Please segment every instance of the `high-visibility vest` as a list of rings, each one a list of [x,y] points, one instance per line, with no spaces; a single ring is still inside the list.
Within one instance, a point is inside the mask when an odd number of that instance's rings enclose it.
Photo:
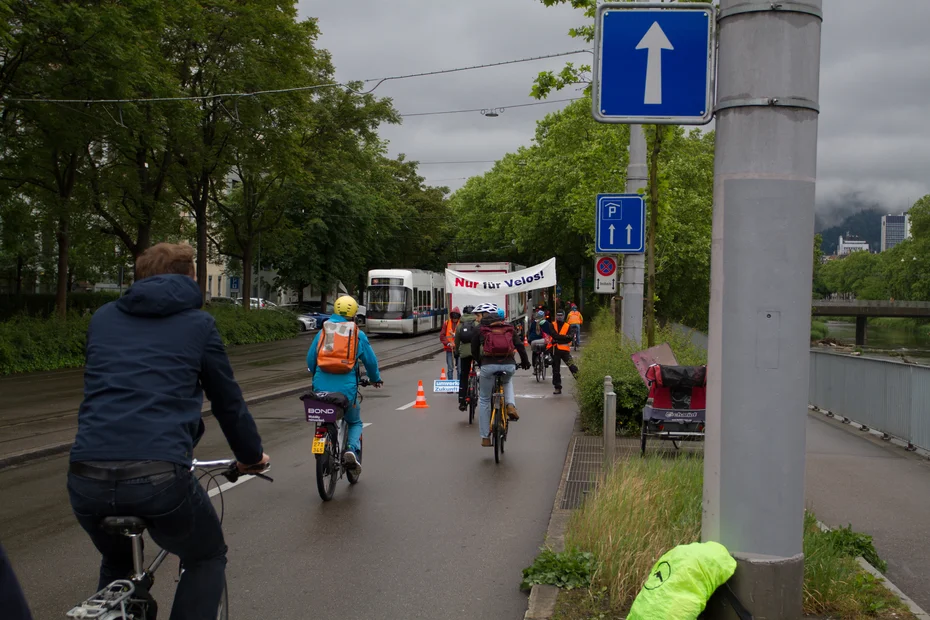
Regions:
[[[582,324],[583,320],[581,313],[578,311],[573,311],[568,314],[567,322],[571,325]]]
[[[445,324],[444,328],[446,337],[450,347],[454,346],[455,332],[456,334],[457,324],[453,324],[453,319],[448,319]]]
[[[556,329],[557,334],[564,336],[568,336],[569,334],[570,325],[566,322],[562,323],[560,329],[557,322],[553,322],[552,324]],[[570,351],[570,344],[558,344],[553,341],[553,342],[549,344],[549,348],[556,346],[559,350],[566,351]]]

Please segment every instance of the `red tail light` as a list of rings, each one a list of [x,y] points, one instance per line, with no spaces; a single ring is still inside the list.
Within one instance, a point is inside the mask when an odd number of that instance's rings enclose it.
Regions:
[[[321,427],[317,427],[317,428],[315,432],[315,438],[322,438],[326,436],[326,432],[325,428]]]
[[[660,432],[664,430],[664,423],[660,423],[658,429]]]

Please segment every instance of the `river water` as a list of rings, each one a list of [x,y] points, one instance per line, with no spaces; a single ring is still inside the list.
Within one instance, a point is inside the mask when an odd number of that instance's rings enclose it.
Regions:
[[[866,344],[863,348],[863,353],[873,356],[888,357],[900,359],[902,355],[920,364],[930,365],[930,335],[925,331],[906,329],[897,326],[875,325],[870,323],[867,329]],[[855,323],[828,321],[827,326],[829,331],[828,338],[833,338],[844,344],[855,345]]]

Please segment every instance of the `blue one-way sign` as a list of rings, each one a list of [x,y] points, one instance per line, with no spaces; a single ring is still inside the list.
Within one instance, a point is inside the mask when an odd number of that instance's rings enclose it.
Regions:
[[[709,3],[666,4],[623,3],[601,5],[597,11],[594,67],[593,113],[597,121],[619,123],[707,124],[713,116],[713,90],[715,7]]]
[[[645,202],[643,196],[638,194],[599,194],[597,198],[595,248],[596,253],[616,253],[635,254],[644,252],[645,236]]]

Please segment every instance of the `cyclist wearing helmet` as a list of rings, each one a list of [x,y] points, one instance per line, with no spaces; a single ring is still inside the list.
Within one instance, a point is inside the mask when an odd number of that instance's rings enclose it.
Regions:
[[[344,417],[348,427],[346,447],[343,459],[347,468],[361,472],[360,439],[363,427],[358,399],[358,385],[360,372],[359,359],[364,365],[369,379],[374,387],[379,388],[383,385],[376,356],[365,333],[361,332],[354,320],[358,310],[358,303],[350,296],[339,297],[334,304],[333,314],[313,340],[307,355],[307,368],[313,375],[313,390],[320,392],[339,392],[348,397],[352,405]],[[348,369],[348,373],[339,366],[343,366]]]
[[[580,329],[583,322],[583,318],[576,305],[573,302],[570,307],[571,310],[567,317],[567,321],[570,326],[569,330],[570,334],[573,338],[573,342],[576,346],[580,346]]]
[[[547,322],[545,318],[545,313],[542,309],[536,312],[535,320],[531,324],[527,339],[531,346],[532,350],[533,363],[534,365],[539,354],[544,351],[546,347],[546,343],[544,331],[544,327]]]
[[[503,371],[504,398],[508,417],[513,420],[519,419],[515,405],[515,396],[511,380],[516,370],[516,364],[513,357],[514,351],[519,353],[523,370],[530,367],[525,348],[512,325],[503,321],[500,309],[494,303],[484,303],[475,308],[474,313],[480,317],[480,326],[471,340],[472,357],[480,362],[479,385],[479,431],[483,447],[492,446],[490,438],[491,393],[494,385],[494,374]]]
[[[473,314],[474,306],[468,305],[463,308],[463,313],[456,331],[454,341],[454,353],[460,360],[459,411],[465,411],[466,407],[466,397],[468,386],[468,379],[471,371],[472,363],[471,341],[478,328],[476,315]]]

